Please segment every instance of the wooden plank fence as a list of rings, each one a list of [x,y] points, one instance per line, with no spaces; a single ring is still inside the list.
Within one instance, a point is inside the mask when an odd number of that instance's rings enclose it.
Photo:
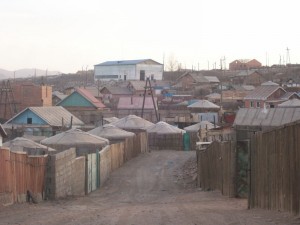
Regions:
[[[299,194],[300,186],[300,124],[292,124],[287,126],[266,132],[257,132],[251,136],[251,149],[250,162],[251,166],[249,203],[249,207],[253,208],[257,207],[267,209],[292,212],[299,215],[300,193]]]
[[[216,141],[209,145],[206,149],[201,150],[197,150],[197,160],[198,178],[197,182],[198,186],[205,190],[221,190],[222,194],[231,197],[236,197],[236,187],[235,183],[236,177],[236,155],[235,148],[236,144],[232,141],[224,142],[220,142]]]
[[[19,202],[19,203],[27,201],[28,193],[33,197],[34,201],[39,201],[43,199],[44,191],[45,187],[45,175],[47,160],[47,156],[29,156],[23,152],[12,152],[8,149],[1,148],[0,151],[0,203],[5,204]]]

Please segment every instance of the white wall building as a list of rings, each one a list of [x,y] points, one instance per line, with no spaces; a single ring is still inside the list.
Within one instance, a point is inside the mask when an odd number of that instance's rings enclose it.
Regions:
[[[144,80],[148,77],[153,80],[162,80],[163,70],[163,65],[151,59],[143,59],[139,60],[133,60],[113,61],[109,61],[98,64],[94,66],[94,79],[105,80],[120,80],[118,79],[125,80]]]

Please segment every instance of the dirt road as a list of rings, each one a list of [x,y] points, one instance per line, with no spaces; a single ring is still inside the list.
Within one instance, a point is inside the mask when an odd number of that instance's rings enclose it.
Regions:
[[[195,152],[163,151],[153,151],[142,155],[128,162],[121,168],[111,174],[110,180],[100,189],[87,196],[54,201],[50,201],[37,204],[18,204],[7,207],[0,207],[0,224],[70,224],[139,225],[201,225],[269,225],[300,224],[300,219],[285,213],[261,210],[246,210],[247,202],[242,199],[233,199],[221,196],[219,192],[205,192],[195,188],[195,182],[188,172],[187,162],[192,162],[195,158]]]

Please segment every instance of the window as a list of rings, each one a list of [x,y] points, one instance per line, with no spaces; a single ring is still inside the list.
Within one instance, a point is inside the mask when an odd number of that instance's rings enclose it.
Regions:
[[[32,118],[27,118],[27,124],[32,124]]]
[[[250,107],[253,108],[254,106],[254,105],[253,101],[250,101]]]
[[[260,108],[260,102],[256,102],[256,107],[259,108]]]

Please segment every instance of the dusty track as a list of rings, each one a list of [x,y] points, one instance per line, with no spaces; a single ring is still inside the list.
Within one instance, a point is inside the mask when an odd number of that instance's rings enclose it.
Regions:
[[[235,225],[239,224],[243,225],[300,224],[299,218],[293,217],[287,213],[283,213],[263,210],[246,210],[247,201],[242,199],[232,199],[227,197],[221,196],[219,192],[204,192],[196,188],[192,179],[189,174],[183,173],[182,167],[188,161],[195,156],[195,152],[161,151],[153,151],[153,152],[141,155],[127,163],[120,169],[112,173],[110,180],[100,189],[85,197],[72,198],[56,201],[50,201],[37,204],[18,204],[7,207],[0,207],[0,224],[96,224],[111,225],[109,224],[124,225],[163,225],[168,224],[177,225],[193,225],[197,224],[210,225]]]

